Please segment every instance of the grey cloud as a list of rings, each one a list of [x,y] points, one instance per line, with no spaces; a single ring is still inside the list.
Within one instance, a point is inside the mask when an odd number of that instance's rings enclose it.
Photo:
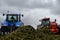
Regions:
[[[56,0],[56,3],[54,8],[52,9],[51,10],[52,15],[53,14],[60,15],[60,0]]]
[[[60,0],[56,0],[54,4],[52,0],[47,0],[47,2],[44,2],[44,0],[6,0],[6,3],[10,6],[16,6],[22,8],[44,8],[49,9],[47,8],[51,9],[51,14],[58,14],[56,15],[60,14]]]
[[[50,0],[48,0],[48,2],[43,1],[45,0],[5,0],[6,4],[8,4],[10,6],[18,6],[24,8],[52,8],[53,7],[53,3],[52,5],[53,2]]]
[[[20,11],[21,10],[19,10],[15,7],[3,6],[1,7],[0,8],[0,14],[3,13],[7,14],[8,12],[6,11],[9,11],[11,13],[18,13],[19,15]]]
[[[25,5],[27,1],[28,0],[5,0],[6,4],[8,4],[10,6],[20,6],[21,7]]]

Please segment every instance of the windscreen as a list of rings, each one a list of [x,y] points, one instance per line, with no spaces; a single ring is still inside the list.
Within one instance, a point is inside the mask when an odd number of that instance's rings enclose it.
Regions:
[[[11,22],[19,21],[18,20],[18,16],[16,15],[8,15],[7,18],[8,16],[7,20]]]
[[[45,21],[42,21],[42,24],[45,25],[49,25],[49,20]]]

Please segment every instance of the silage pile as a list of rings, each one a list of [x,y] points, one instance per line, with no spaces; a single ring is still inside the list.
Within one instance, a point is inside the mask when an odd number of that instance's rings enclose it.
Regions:
[[[55,34],[50,31],[49,28],[44,27],[44,28],[37,29],[37,40],[60,40],[60,34]]]
[[[0,38],[0,40],[60,40],[60,35],[52,33],[49,31],[49,28],[42,28],[35,30],[32,26],[28,25],[29,26],[24,26],[19,28],[13,32]]]
[[[36,40],[36,35],[35,37],[36,31],[32,26],[28,25],[29,26],[24,26],[17,29],[16,31],[12,32],[12,33],[0,38],[0,40]]]

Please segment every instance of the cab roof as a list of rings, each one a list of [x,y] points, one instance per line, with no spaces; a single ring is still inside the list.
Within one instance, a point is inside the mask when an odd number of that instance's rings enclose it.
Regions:
[[[49,20],[51,18],[44,18],[41,20]]]

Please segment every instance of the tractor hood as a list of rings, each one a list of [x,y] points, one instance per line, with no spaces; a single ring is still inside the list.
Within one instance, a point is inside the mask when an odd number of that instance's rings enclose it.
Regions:
[[[24,24],[21,22],[8,22],[6,21],[2,23],[2,26],[11,26],[18,27]]]

